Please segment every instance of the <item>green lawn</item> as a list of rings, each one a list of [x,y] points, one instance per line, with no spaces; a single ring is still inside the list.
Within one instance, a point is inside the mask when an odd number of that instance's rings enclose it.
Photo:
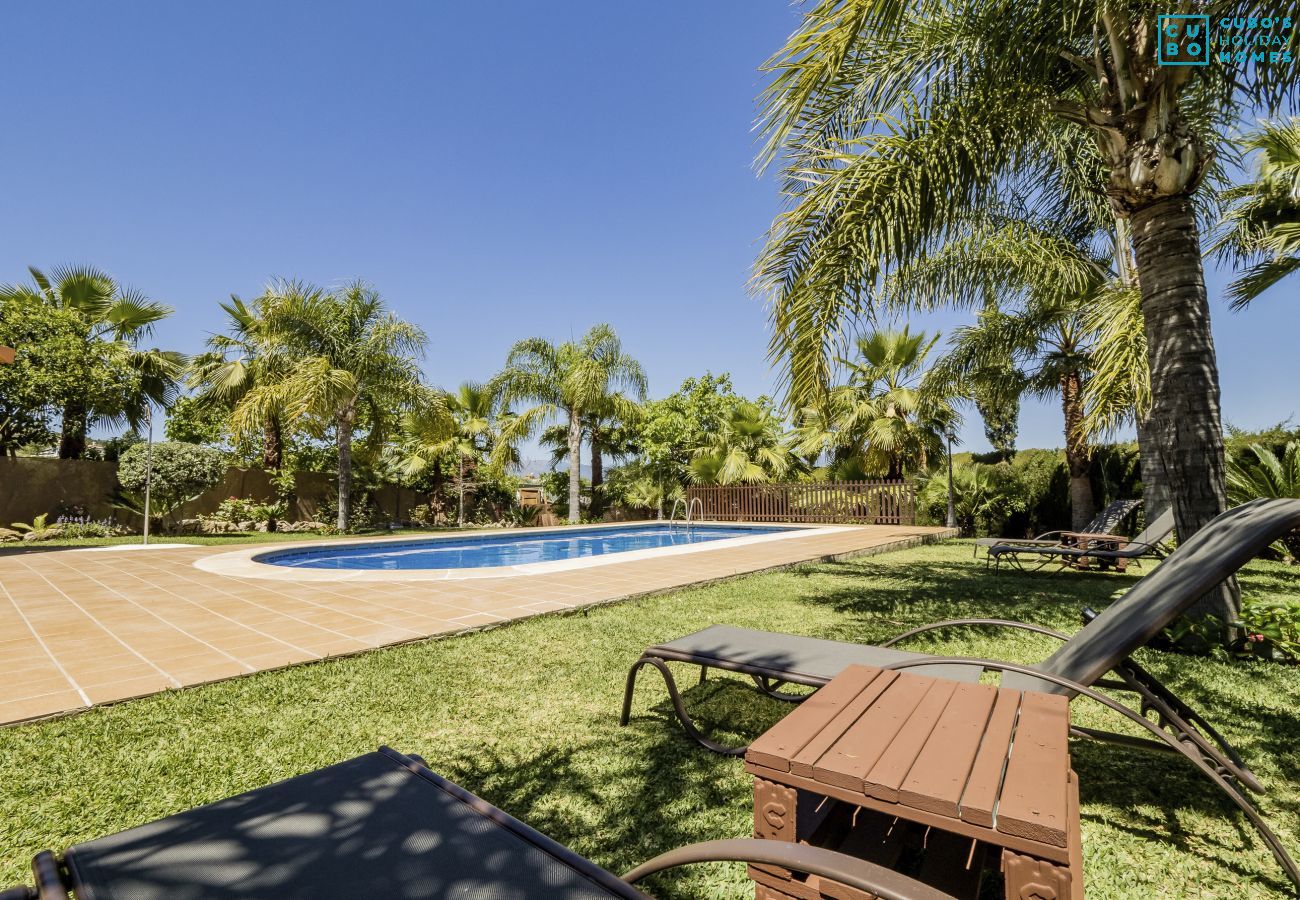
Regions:
[[[1132,576],[985,574],[971,560],[967,542],[758,575],[566,616],[550,616],[448,640],[427,642],[149,698],[42,724],[0,730],[0,884],[22,878],[27,859],[40,848],[60,847],[337,761],[384,744],[425,755],[434,768],[614,871],[686,842],[750,832],[750,783],[737,760],[712,755],[687,740],[669,715],[662,686],[648,676],[639,690],[632,727],[619,729],[616,720],[625,671],[642,647],[718,621],[868,642],[935,619],[972,615],[1010,617],[1073,631],[1082,604],[1104,605]],[[1089,897],[1212,896],[1283,896],[1290,885],[1247,824],[1181,759],[1079,741],[1072,749],[1081,784],[1085,864]],[[1300,856],[1300,715],[1300,668],[1262,663],[1230,663],[1143,651],[1141,661],[1212,718],[1239,747],[1272,793],[1261,804],[1266,818]],[[753,737],[788,709],[731,680],[718,679],[688,692],[704,721],[730,721],[722,739]],[[1048,653],[1050,642],[1031,636],[971,632],[919,645],[929,650],[1032,661]],[[753,897],[740,867],[699,867],[655,886],[664,896]],[[1260,562],[1243,577],[1245,591],[1300,597],[1300,570]],[[1104,726],[1116,723],[1080,702],[1073,709],[1076,722]]]

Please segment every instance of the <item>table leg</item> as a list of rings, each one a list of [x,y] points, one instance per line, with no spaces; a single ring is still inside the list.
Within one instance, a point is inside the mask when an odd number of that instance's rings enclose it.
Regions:
[[[796,789],[761,778],[754,777],[754,837],[760,839],[779,840],[794,843],[797,839],[797,805],[798,793]],[[792,873],[781,867],[762,865],[762,869],[784,879],[792,878]]]
[[[1002,869],[1005,881],[1005,897],[1009,900],[1070,900],[1074,897],[1070,868],[1004,849],[1002,855]]]

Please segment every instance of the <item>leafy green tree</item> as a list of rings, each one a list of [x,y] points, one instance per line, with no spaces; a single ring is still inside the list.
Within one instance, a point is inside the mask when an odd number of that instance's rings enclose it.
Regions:
[[[596,324],[579,341],[556,344],[539,337],[518,341],[509,352],[504,370],[497,377],[494,383],[503,404],[535,403],[512,418],[502,433],[501,447],[510,447],[534,433],[547,422],[560,417],[568,429],[568,517],[571,524],[580,521],[581,451],[584,418],[610,409],[626,420],[636,416],[636,402],[646,395],[646,378],[640,363],[623,351],[621,342],[611,325]]]
[[[73,315],[21,296],[0,296],[0,344],[17,348],[14,363],[0,366],[0,455],[15,456],[18,449],[31,444],[43,445],[51,440],[53,419],[65,401],[84,389],[83,377],[93,375],[82,358],[79,323]]]
[[[65,313],[77,325],[78,351],[94,363],[109,366],[81,382],[82,390],[67,393],[62,401],[59,458],[80,458],[85,455],[87,430],[97,420],[125,420],[134,428],[143,423],[149,403],[166,406],[176,395],[185,360],[181,354],[157,349],[140,350],[136,344],[151,333],[154,324],[171,313],[171,308],[151,300],[139,292],[119,286],[109,275],[89,267],[58,267],[48,274],[31,266],[32,285],[0,286],[0,299],[35,301]],[[119,373],[123,368],[130,371],[124,378]]]
[[[943,436],[951,428],[955,415],[946,397],[923,381],[926,359],[939,337],[912,332],[905,326],[901,330],[887,329],[874,330],[856,340],[857,358],[839,360],[848,373],[847,383],[830,389],[823,403],[804,410],[798,437],[798,450],[815,459],[828,454],[839,477],[883,476],[897,480],[907,471],[923,470],[942,452]]]
[[[695,483],[725,485],[743,483],[762,483],[778,481],[798,471],[802,467],[793,450],[793,436],[787,433],[781,420],[771,407],[750,402],[740,402],[730,409],[717,430],[707,436],[704,443],[696,449],[689,466],[689,479]]]
[[[971,398],[982,420],[985,437],[1003,462],[1008,462],[1015,457],[1021,401],[1022,386],[1016,384],[1015,371],[1007,367],[988,373],[978,373],[971,379],[970,392]]]
[[[1013,196],[1040,220],[1058,221],[1087,193],[1107,198],[1116,216],[1129,220],[1151,370],[1152,426],[1173,493],[1178,534],[1185,540],[1223,509],[1226,497],[1218,383],[1195,204],[1231,125],[1244,109],[1257,105],[1271,113],[1297,93],[1292,67],[1247,59],[1242,65],[1160,66],[1156,17],[1169,9],[1155,0],[1022,3],[1009,0],[818,0],[767,67],[774,77],[761,98],[762,162],[783,161],[788,208],[773,224],[756,272],[757,289],[771,295],[774,357],[786,364],[793,403],[810,406],[825,389],[840,336],[855,317],[873,312],[873,285],[891,268],[923,255],[968,220]],[[1286,4],[1223,2],[1210,6],[1211,19],[1290,16]],[[1236,589],[1231,587],[1198,603],[1196,614],[1235,620]]]
[[[1235,262],[1251,264],[1245,274],[1233,283],[1229,290],[1234,309],[1243,308],[1281,280],[1300,270],[1300,119],[1293,118],[1287,121],[1263,123],[1262,128],[1248,136],[1244,143],[1246,150],[1258,152],[1255,180],[1223,192],[1222,198],[1229,206],[1222,224],[1222,233],[1212,249]]]
[[[735,393],[729,374],[714,375],[706,372],[702,377],[685,379],[677,391],[667,397],[642,404],[640,417],[634,427],[634,439],[649,476],[666,491],[671,492],[673,485],[680,487],[688,483],[688,471],[694,449],[705,445],[710,435],[716,434],[737,404],[749,401]],[[760,405],[766,404],[766,399],[760,399]]]
[[[433,392],[404,416],[402,424],[403,473],[409,477],[437,468],[444,457],[454,457],[458,470],[458,524],[465,525],[465,501],[466,465],[473,473],[492,449],[495,438],[493,425],[496,401],[495,394],[491,386],[465,381],[453,392]]]
[[[163,516],[176,516],[183,504],[219,484],[226,471],[226,465],[220,451],[188,443],[159,442],[152,445],[135,444],[121,454],[118,470],[118,479],[124,489],[143,496],[148,481],[152,510]]]
[[[285,423],[320,433],[332,427],[338,454],[338,528],[347,529],[351,520],[354,435],[364,415],[369,442],[378,444],[395,412],[409,400],[419,381],[415,355],[422,353],[426,338],[422,330],[390,313],[378,292],[359,280],[333,292],[301,282],[280,282],[270,287],[264,312],[265,326],[272,335],[276,362],[265,367],[266,375],[244,392],[234,407],[232,424],[238,434],[261,431],[270,415],[283,415]]]
[[[196,401],[215,410],[232,411],[258,384],[272,384],[286,376],[292,355],[279,345],[284,337],[271,327],[272,308],[283,300],[284,294],[272,288],[249,303],[233,294],[230,302],[220,304],[227,318],[226,333],[213,335],[207,341],[209,350],[192,360],[188,374],[189,385],[197,390]],[[268,472],[278,472],[283,465],[285,437],[284,432],[285,409],[267,406],[261,426],[261,464]]]

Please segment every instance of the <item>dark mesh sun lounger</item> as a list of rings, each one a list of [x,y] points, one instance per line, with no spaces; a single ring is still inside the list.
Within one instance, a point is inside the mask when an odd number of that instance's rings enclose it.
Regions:
[[[1114,501],[1099,513],[1079,531],[1090,534],[1114,534],[1127,517],[1143,504],[1141,499],[1122,499]],[[987,551],[996,546],[1012,545],[1021,546],[1062,546],[1063,536],[1074,531],[1069,529],[1059,529],[1041,534],[1034,538],[1012,539],[997,537],[977,538],[974,542],[974,553],[978,558],[978,551],[981,547]]]
[[[1075,726],[1072,734],[1184,755],[1245,813],[1299,889],[1300,871],[1244,793],[1264,788],[1231,745],[1200,715],[1129,657],[1192,607],[1199,598],[1233,574],[1280,537],[1300,527],[1300,499],[1256,500],[1222,513],[1184,543],[1126,593],[1071,637],[1039,626],[997,619],[951,620],[913,629],[877,647],[719,625],[645,650],[628,673],[620,723],[628,724],[637,674],[647,664],[662,672],[675,713],[689,736],[713,751],[740,755],[745,747],[726,747],[709,740],[690,718],[668,663],[685,663],[700,667],[702,681],[711,667],[750,675],[764,694],[797,703],[807,696],[780,693],[783,683],[817,687],[826,683],[851,662],[891,669],[915,669],[944,678],[949,668],[966,668],[965,681],[985,671],[1001,671],[1005,686],[1086,697],[1123,716],[1147,734],[1141,738]],[[941,657],[895,650],[890,645],[921,633],[960,626],[992,626],[1024,630],[1057,638],[1063,645],[1039,665],[1026,666],[991,660]],[[1138,694],[1140,713],[1095,690],[1099,686]],[[1149,711],[1158,714],[1155,722],[1147,718]]]
[[[1037,569],[1052,561],[1068,564],[1088,560],[1110,561],[1137,560],[1149,557],[1159,559],[1165,555],[1163,544],[1174,533],[1174,513],[1171,507],[1158,516],[1131,540],[1126,540],[1117,548],[1112,541],[1089,541],[1083,544],[1039,544],[1010,541],[999,542],[987,548],[987,558],[997,566],[1006,561],[1022,569],[1026,569],[1026,560],[1038,562]]]
[[[647,898],[629,883],[658,871],[690,863],[724,860],[763,862],[831,878],[869,893],[901,900],[942,900],[949,896],[884,867],[827,850],[778,841],[724,840],[688,846],[655,858],[621,879],[426,768],[419,760],[384,748],[366,755],[71,848],[59,860],[46,851],[32,861],[37,887],[0,891],[0,900],[51,900],[71,895],[76,900],[353,900],[360,898],[493,900]]]

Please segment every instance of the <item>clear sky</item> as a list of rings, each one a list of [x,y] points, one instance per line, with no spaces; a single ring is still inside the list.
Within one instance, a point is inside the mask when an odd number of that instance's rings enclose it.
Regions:
[[[745,288],[758,243],[778,205],[775,184],[752,171],[754,99],[762,83],[757,68],[797,24],[798,10],[783,0],[667,0],[655,4],[594,2],[251,2],[70,1],[0,5],[0,27],[8,37],[0,93],[5,125],[0,144],[0,281],[22,280],[28,264],[91,263],[178,309],[158,330],[157,344],[193,353],[222,321],[216,303],[234,293],[252,297],[275,275],[332,284],[360,276],[375,284],[398,313],[429,331],[428,378],[441,386],[491,376],[516,338],[536,334],[562,340],[609,320],[650,373],[652,396],[671,392],[686,376],[727,370],[745,394],[772,393],[765,311]],[[1248,313],[1231,315],[1219,297],[1225,276],[1210,272],[1226,420],[1259,427],[1300,412],[1295,386],[1298,284],[1275,290]],[[1020,446],[1060,446],[1060,413],[1050,404],[1025,404]],[[986,446],[973,415],[964,434],[969,447]],[[926,323],[948,327],[965,317],[948,314]]]

